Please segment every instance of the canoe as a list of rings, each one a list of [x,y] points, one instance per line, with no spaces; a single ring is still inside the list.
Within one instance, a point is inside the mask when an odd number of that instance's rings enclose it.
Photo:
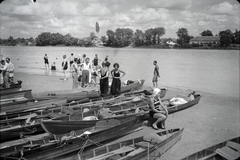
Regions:
[[[22,81],[19,80],[19,81],[12,83],[9,88],[2,88],[0,89],[0,93],[8,93],[17,91],[21,90],[22,86]]]
[[[85,96],[89,94],[90,95],[95,95],[100,93],[97,90],[96,92],[96,88],[85,89],[84,87],[84,89],[68,90],[52,91],[38,92],[34,92],[33,95],[35,99],[39,101],[53,99],[58,99],[70,97],[75,96]]]
[[[239,159],[240,157],[240,136],[237,137],[226,141],[225,141],[207,148],[192,154],[180,160],[212,160],[217,159],[215,160],[230,159]]]
[[[143,119],[140,115],[139,117],[134,117],[128,118],[121,120],[114,120],[116,119],[98,121],[94,127],[88,128],[84,130],[81,130],[62,135],[56,136],[56,141],[49,142],[41,145],[35,144],[29,145],[17,150],[17,151],[5,153],[0,151],[0,159],[8,159],[9,157],[14,158],[18,158],[22,157],[30,160],[32,159],[37,160],[48,159],[52,159],[72,152],[77,151],[83,146],[87,147],[109,140],[123,136],[135,131],[137,129],[142,126]]]
[[[24,103],[31,102],[35,101],[35,100],[32,95],[32,90],[21,90],[23,91],[18,91],[7,93],[0,93],[0,97],[1,97],[0,101],[0,105],[1,107],[5,106],[9,106],[22,104]]]
[[[57,112],[55,112],[56,115],[53,114],[55,113],[51,113],[50,116],[42,116],[44,115],[38,116],[36,113],[27,115],[25,116],[17,117],[10,119],[1,120],[0,123],[0,128],[1,141],[6,141],[10,140],[19,139],[20,138],[20,134],[25,134],[32,135],[42,133],[44,133],[43,127],[41,127],[40,123],[37,121],[40,119],[42,120],[51,118],[56,117],[54,119],[58,120],[62,120],[66,119],[69,120],[69,116],[73,116],[71,118],[75,120],[80,118],[80,116],[87,115],[91,114],[89,113],[79,114],[77,116],[73,115],[65,115],[72,112],[70,108],[63,107],[61,111],[61,109]],[[70,128],[65,125],[63,130],[62,128],[63,124],[60,124],[60,131],[56,130],[57,132],[52,134],[59,134],[69,132],[73,130],[78,130],[94,126],[95,125],[97,121],[86,121],[90,123],[88,123],[84,122],[84,123],[73,128],[74,124],[75,123],[72,124],[68,122],[68,126],[70,126]],[[128,105],[132,106],[137,105],[142,103],[138,102],[134,102],[136,103],[125,101],[120,101],[121,103],[121,107],[117,104],[108,104],[104,107],[111,107],[113,111],[122,110],[120,109],[129,108]],[[135,113],[137,114],[132,114],[121,116],[122,117],[117,116],[114,118],[121,119],[132,116],[138,115],[140,113]],[[59,125],[55,124],[49,129],[55,131],[55,128],[59,128]],[[83,107],[78,109],[82,113],[83,108],[89,108],[87,107]],[[115,99],[115,102],[118,103],[119,101]],[[127,98],[124,98],[124,100],[128,100]],[[96,109],[100,108],[99,107],[98,105]],[[130,100],[134,98],[129,98],[129,100]],[[61,114],[57,113],[59,112],[63,113]],[[47,129],[48,128],[49,125],[47,125]],[[45,129],[46,132],[48,130],[46,129]],[[148,106],[144,107],[147,108]],[[50,133],[52,132],[47,132]]]
[[[79,114],[62,117],[59,117],[53,120],[42,120],[41,123],[42,128],[48,133],[57,135],[58,134],[62,134],[73,131],[78,130],[84,129],[85,128],[94,126],[99,120],[99,119],[90,120],[86,120],[82,119],[84,118],[95,115],[94,117],[96,117],[97,113],[95,113],[99,110],[92,110],[87,112]],[[112,116],[104,118],[102,118],[106,120],[113,119],[117,119],[119,120],[124,119],[128,117],[132,117],[140,115],[141,115],[145,112],[135,112],[136,110],[136,108],[141,108],[142,111],[147,110],[148,110],[149,106],[146,104],[142,104],[140,105],[129,107],[126,109],[115,110],[110,107],[109,108],[115,111],[111,111],[114,116]]]
[[[121,86],[121,92],[122,94],[125,93],[133,91],[141,88],[143,85],[145,81],[146,80],[137,80],[135,81],[134,82],[134,83],[127,85]],[[81,99],[82,98],[86,98],[87,97],[84,97],[77,95],[71,95],[73,96],[69,96],[67,99],[67,102],[76,101]],[[95,95],[97,99],[97,96],[99,97],[100,96],[108,96],[111,94],[104,95],[100,95],[99,91],[98,94],[98,95]],[[88,98],[89,95],[92,96],[94,95],[91,95],[91,92],[88,92],[87,95]],[[118,96],[117,94],[116,96]]]
[[[51,109],[49,108],[57,107],[57,105],[61,105],[61,104],[65,103],[66,99],[62,99],[58,100],[50,100],[35,102],[28,102],[23,104],[8,106],[2,106],[1,109],[0,116],[0,120],[9,120],[9,119],[21,116],[26,116],[24,115],[30,114],[38,110],[41,110],[47,108]]]
[[[156,157],[160,158],[162,154],[163,154],[174,145],[181,139],[184,128],[178,128],[174,129],[162,131],[161,131],[154,133],[150,133],[146,135],[142,135],[135,138],[130,138],[126,140],[106,145],[93,149],[88,149],[86,152],[78,153],[78,159],[85,160],[104,160],[108,159],[115,160],[138,160],[145,159],[149,157],[151,160],[154,156],[156,159]],[[155,150],[157,149],[158,151]]]
[[[88,112],[84,113],[82,113],[82,112],[64,116],[54,118],[50,121],[42,121],[41,125],[45,131],[46,132],[52,134],[57,134],[65,132],[69,132],[73,130],[76,130],[81,129],[85,127],[93,126],[98,120],[85,120],[84,122],[83,118],[90,116],[92,116],[96,117],[98,109],[93,109]],[[150,124],[154,122],[156,120],[149,116],[149,108],[148,104],[144,101],[139,100],[138,102],[132,105],[126,105],[125,107],[123,103],[122,106],[109,107],[110,111],[121,113],[116,115],[108,117],[108,119],[115,118],[121,119],[123,117],[130,116],[134,116],[140,114],[144,114],[146,121],[148,118],[148,120]],[[169,106],[167,107],[169,114],[171,114],[188,108],[194,105],[198,104],[202,96],[203,95],[197,94],[196,93],[195,98],[195,99],[184,104],[180,105],[173,106]],[[138,108],[142,109],[137,112],[136,111],[137,107]],[[169,101],[168,98],[167,100],[163,100],[163,102],[165,101]]]
[[[26,124],[24,127],[20,125],[18,125],[8,128],[4,128],[0,129],[0,139],[1,143],[7,141],[21,138],[22,135],[32,135],[42,133],[44,132],[41,126],[37,123],[38,124],[32,124],[28,126]]]

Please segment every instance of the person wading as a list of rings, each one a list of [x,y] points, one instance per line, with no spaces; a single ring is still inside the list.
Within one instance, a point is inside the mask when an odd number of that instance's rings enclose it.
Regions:
[[[158,87],[158,77],[160,77],[159,70],[159,65],[158,67],[156,59],[153,63],[153,65],[156,67],[154,69],[152,83],[153,81],[153,87],[156,88]]]

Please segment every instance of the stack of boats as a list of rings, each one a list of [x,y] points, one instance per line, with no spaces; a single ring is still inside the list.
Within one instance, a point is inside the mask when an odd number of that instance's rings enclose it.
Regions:
[[[16,159],[20,158],[33,159],[52,159],[76,151],[81,159],[115,159],[140,159],[145,156],[150,157],[156,150],[159,157],[181,139],[183,128],[177,128],[158,132],[147,135],[143,135],[125,140],[116,144],[108,144],[108,142],[141,129],[143,121],[148,119],[149,106],[143,98],[146,90],[141,89],[145,80],[137,80],[128,85],[122,86],[122,94],[115,96],[109,95],[101,96],[97,90],[79,90],[33,93],[29,90],[25,90],[13,89],[5,89],[1,90],[0,134],[1,134],[0,154],[1,159]],[[193,100],[181,105],[169,105],[168,108],[169,114],[185,109],[198,103],[201,97],[201,94],[196,94]],[[162,88],[160,96],[163,98],[167,92],[167,88]],[[165,99],[163,103],[169,104],[169,99]]]

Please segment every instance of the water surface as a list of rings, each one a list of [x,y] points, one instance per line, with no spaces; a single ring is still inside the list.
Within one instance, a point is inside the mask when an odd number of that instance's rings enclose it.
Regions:
[[[130,79],[144,79],[146,80],[145,84],[150,86],[152,85],[153,65],[153,61],[157,60],[159,65],[161,78],[159,80],[159,86],[163,86],[187,89],[212,93],[215,94],[227,95],[233,97],[239,97],[239,51],[235,50],[198,50],[158,49],[146,49],[124,48],[119,49],[113,48],[91,48],[69,47],[1,47],[1,53],[5,57],[9,56],[16,67],[16,72],[22,72],[30,74],[41,74],[62,76],[61,69],[62,56],[65,54],[69,57],[72,52],[74,55],[85,54],[93,60],[95,54],[98,54],[100,59],[104,59],[107,54],[109,56],[109,60],[112,64],[116,62],[120,63],[120,68],[127,73],[123,80]],[[50,63],[55,62],[59,71],[55,72],[48,71],[45,69],[43,57],[45,53],[48,54]]]

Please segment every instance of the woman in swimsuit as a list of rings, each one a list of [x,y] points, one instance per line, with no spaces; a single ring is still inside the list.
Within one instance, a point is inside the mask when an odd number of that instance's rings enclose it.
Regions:
[[[62,66],[63,72],[65,77],[64,80],[67,80],[68,78],[66,74],[66,70],[68,69],[68,63],[66,57],[66,55],[63,55],[63,59]]]
[[[111,72],[111,74],[113,78],[112,85],[111,84],[111,89],[110,93],[113,95],[121,94],[121,78],[125,76],[126,73],[120,70],[119,68],[119,64],[117,63],[116,62],[113,66],[114,68]],[[120,74],[121,73],[124,75],[120,76]]]
[[[102,69],[100,70],[101,76],[99,76],[100,80],[100,89],[101,95],[105,95],[108,94],[109,82],[109,69],[110,63],[108,62],[102,64]]]
[[[161,90],[157,88],[156,87],[153,91],[153,94],[149,96],[147,96],[147,101],[150,107],[150,109],[149,113],[150,117],[157,119],[152,125],[152,126],[154,129],[158,129],[158,124],[161,123],[161,128],[164,129],[165,129],[165,122],[168,116],[168,112],[167,108],[163,103],[161,100],[160,96],[160,92]]]

